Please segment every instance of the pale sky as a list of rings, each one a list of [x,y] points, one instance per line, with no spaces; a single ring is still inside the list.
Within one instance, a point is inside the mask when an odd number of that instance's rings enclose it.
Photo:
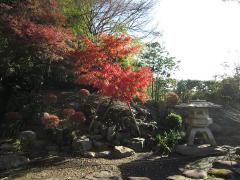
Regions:
[[[213,79],[213,76],[217,74],[222,74],[224,71],[221,65],[225,62],[229,62],[231,66],[235,63],[240,63],[240,5],[236,2],[224,2],[221,0],[160,0],[159,5],[156,7],[155,16],[160,31],[162,35],[160,41],[170,53],[170,55],[176,57],[176,59],[181,61],[180,70],[173,76],[179,79],[203,79],[201,80]]]

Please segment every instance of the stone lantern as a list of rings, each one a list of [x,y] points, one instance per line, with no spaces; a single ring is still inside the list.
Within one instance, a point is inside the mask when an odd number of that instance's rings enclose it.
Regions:
[[[212,133],[208,127],[213,121],[212,120],[209,116],[209,108],[219,108],[222,106],[203,100],[193,100],[195,101],[191,101],[188,103],[183,103],[179,105],[175,106],[178,108],[182,108],[187,110],[188,112],[188,117],[186,120],[186,124],[188,125],[187,132],[188,140],[187,144],[189,145],[193,145],[194,143],[194,139],[197,133],[199,133],[203,134],[204,139],[209,142],[212,146],[216,146],[216,142]]]

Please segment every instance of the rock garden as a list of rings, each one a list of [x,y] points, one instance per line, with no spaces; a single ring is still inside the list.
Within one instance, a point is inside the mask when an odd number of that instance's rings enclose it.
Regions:
[[[159,40],[159,32],[148,32],[147,20],[146,16],[151,13],[156,2],[152,0],[139,1],[122,0],[0,0],[0,180],[7,180],[80,180],[186,180],[197,179],[220,180],[224,179],[235,180],[240,179],[240,98],[240,80],[239,65],[235,67],[234,74],[220,76],[221,80],[178,80],[172,76],[179,66],[179,61],[172,57]],[[157,42],[146,42],[150,34]]]

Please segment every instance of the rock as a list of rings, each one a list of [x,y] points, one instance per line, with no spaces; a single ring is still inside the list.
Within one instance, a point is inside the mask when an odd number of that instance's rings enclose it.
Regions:
[[[100,152],[86,152],[82,155],[85,157],[90,158],[109,158],[111,156],[111,152],[109,151],[102,151]]]
[[[233,168],[233,171],[239,175],[240,175],[240,168]]]
[[[190,180],[192,179],[179,175],[175,175],[167,177],[167,180]]]
[[[78,139],[74,139],[73,142],[72,146],[73,152],[78,152],[83,153],[92,149],[92,141],[88,138],[84,136]]]
[[[83,179],[90,180],[119,180],[123,179],[117,176],[114,176],[112,172],[104,170],[105,171],[95,172],[90,174],[84,177]]]
[[[218,160],[214,162],[213,163],[213,168],[226,169],[230,169],[234,167],[240,166],[240,163],[236,161],[231,161]]]
[[[127,180],[152,180],[150,178],[146,177],[128,177]]]
[[[116,135],[116,140],[117,140],[122,144],[128,144],[131,137],[129,133],[127,132],[117,132]]]
[[[223,150],[223,149],[211,147],[210,145],[191,146],[183,145],[178,145],[175,147],[175,151],[180,154],[185,156],[198,157],[205,157],[215,155],[226,155],[227,153],[228,152]]]
[[[208,171],[212,166],[212,162],[217,161],[215,160],[221,157],[205,157],[189,163],[185,165],[184,170],[195,169],[203,170]]]
[[[93,128],[93,132],[94,134],[98,134],[100,131],[102,124],[102,123],[98,121],[94,121]]]
[[[99,150],[103,150],[103,149],[107,148],[107,144],[103,142],[95,140],[91,141],[93,142],[93,146],[97,149]]]
[[[208,178],[207,177],[207,172],[202,170],[194,169],[192,170],[185,170],[183,173],[183,175],[189,178],[202,179]]]
[[[5,143],[0,146],[0,151],[16,151],[16,147],[12,144],[8,143]]]
[[[86,152],[82,155],[85,157],[90,158],[95,158],[96,157],[96,153],[94,152]]]
[[[129,143],[130,149],[131,147],[134,151],[138,152],[142,152],[144,148],[145,140],[144,138],[134,138],[130,140],[130,145]]]
[[[4,155],[0,156],[0,170],[8,169],[13,168],[17,168],[17,167],[25,165],[29,163],[29,159],[23,156],[15,155]]]
[[[109,158],[111,156],[111,152],[109,151],[100,151],[102,152],[97,152],[95,153],[95,157],[100,158]]]
[[[240,147],[237,147],[235,153],[238,155],[240,155]]]
[[[103,139],[103,136],[101,135],[95,135],[91,136],[91,139],[94,140],[98,141]]]
[[[127,147],[121,146],[114,146],[113,153],[112,151],[112,156],[115,158],[123,158],[131,156],[135,154],[134,150],[131,149]]]
[[[222,178],[232,178],[234,177],[234,173],[230,170],[226,169],[221,169],[211,168],[210,170],[209,168],[208,174],[215,177]]]
[[[20,139],[21,147],[22,145],[23,150],[27,150],[32,149],[36,141],[36,133],[33,131],[27,130],[29,131],[25,131],[21,132],[19,137]]]
[[[108,128],[107,133],[107,139],[108,141],[112,141],[114,138],[116,133],[115,130],[115,126],[112,126]]]

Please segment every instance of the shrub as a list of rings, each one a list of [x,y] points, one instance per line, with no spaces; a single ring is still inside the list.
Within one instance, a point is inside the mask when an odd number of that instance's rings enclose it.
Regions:
[[[166,129],[172,130],[170,129],[179,130],[182,128],[182,117],[179,115],[175,113],[171,113],[166,117],[165,121]]]
[[[42,122],[45,126],[47,129],[52,129],[56,128],[60,121],[58,116],[51,114],[45,112],[43,117],[42,118]]]
[[[71,117],[71,116],[75,114],[75,109],[71,108],[65,108],[65,110],[64,108],[62,113],[65,119],[66,117],[67,119]]]
[[[0,136],[7,137],[12,137],[16,136],[23,128],[25,124],[26,125],[22,115],[18,112],[8,112],[4,114],[4,120],[5,122],[1,124],[1,127]]]
[[[84,96],[89,96],[90,94],[90,92],[86,89],[80,89],[79,93]]]
[[[70,121],[74,124],[81,124],[85,122],[86,121],[86,117],[85,117],[84,113],[83,113],[79,111],[77,112],[70,117]]]
[[[183,134],[180,132],[175,130],[171,130],[168,132],[164,131],[164,133],[162,134],[158,134],[156,137],[156,139],[158,150],[161,154],[167,154],[171,153],[175,146],[175,145],[179,144],[182,140],[183,138]]]
[[[179,97],[176,93],[172,92],[170,92],[166,94],[166,101],[167,105],[174,106],[179,102]]]

